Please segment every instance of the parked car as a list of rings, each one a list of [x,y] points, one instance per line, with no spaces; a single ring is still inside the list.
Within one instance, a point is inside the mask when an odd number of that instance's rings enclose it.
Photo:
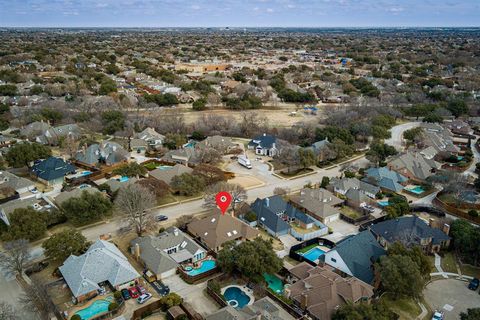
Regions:
[[[444,319],[444,315],[443,311],[440,311],[436,310],[433,315],[432,318],[432,320],[442,320]]]
[[[475,278],[471,280],[468,286],[468,288],[471,290],[473,290],[476,291],[480,284],[480,280],[477,278]]]
[[[159,215],[155,217],[156,221],[158,221],[159,222],[168,220],[168,217],[164,215]]]
[[[135,299],[139,297],[140,295],[140,294],[136,287],[133,287],[128,289],[130,296]]]
[[[142,294],[148,293],[147,292],[145,288],[141,286],[138,286],[136,287],[138,291]]]
[[[28,276],[33,275],[31,274],[37,273],[45,269],[49,264],[49,262],[47,261],[42,261],[32,265],[25,270],[25,274]]]
[[[140,304],[142,304],[149,300],[152,296],[152,294],[148,293],[144,294],[142,294],[139,298],[138,296],[137,302]]]
[[[128,290],[126,289],[122,289],[121,291],[122,297],[124,300],[128,300],[132,298],[131,297]]]

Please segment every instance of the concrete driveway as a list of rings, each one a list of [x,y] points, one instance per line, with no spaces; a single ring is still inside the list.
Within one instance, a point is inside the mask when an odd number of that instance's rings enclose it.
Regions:
[[[469,308],[475,308],[480,306],[480,295],[477,290],[473,291],[467,288],[469,282],[453,279],[441,279],[428,284],[424,292],[424,297],[426,301],[430,306],[432,310],[443,310],[445,313],[445,319],[448,320],[458,319],[461,312],[465,311]]]
[[[179,275],[174,275],[161,280],[162,282],[170,287],[171,292],[175,292],[182,297],[189,303],[193,306],[195,310],[204,316],[208,315],[218,310],[219,306],[207,295],[205,291],[207,283],[206,281],[199,284],[193,285],[188,284],[181,279]]]

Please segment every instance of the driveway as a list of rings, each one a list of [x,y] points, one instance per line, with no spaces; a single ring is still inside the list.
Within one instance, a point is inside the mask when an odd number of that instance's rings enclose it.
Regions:
[[[425,301],[429,304],[432,310],[439,309],[443,310],[445,313],[445,319],[448,320],[459,319],[460,312],[465,311],[469,308],[474,308],[480,306],[480,294],[476,291],[472,291],[467,288],[468,282],[452,279],[440,279],[442,280],[437,280],[428,284],[424,292]]]
[[[399,125],[395,126],[390,129],[391,134],[391,138],[386,140],[385,141],[386,144],[393,146],[399,151],[403,151],[403,132],[405,131],[419,126],[421,122],[409,122]]]
[[[176,293],[185,299],[185,301],[189,303],[193,306],[195,310],[204,316],[208,315],[218,310],[219,310],[219,306],[207,295],[205,291],[207,283],[205,281],[199,284],[193,285],[188,284],[181,279],[179,275],[174,275],[161,280],[166,285],[168,285],[171,291]]]

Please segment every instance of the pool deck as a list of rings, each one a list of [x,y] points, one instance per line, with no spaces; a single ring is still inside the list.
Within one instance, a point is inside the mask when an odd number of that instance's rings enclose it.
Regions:
[[[221,290],[222,295],[224,295],[225,291],[229,288],[235,287],[240,289],[242,291],[247,295],[249,296],[250,300],[247,304],[247,305],[251,305],[254,303],[255,299],[254,295],[253,294],[253,290],[250,289],[245,286],[233,285],[228,285],[230,286],[223,287]],[[228,304],[228,301],[227,302]]]

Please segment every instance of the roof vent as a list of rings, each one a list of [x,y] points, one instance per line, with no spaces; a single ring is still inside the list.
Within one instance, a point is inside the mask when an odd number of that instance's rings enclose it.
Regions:
[[[232,233],[231,232],[227,232],[227,236],[230,237],[232,236]]]
[[[211,219],[211,223],[213,223],[217,220],[214,218],[213,218]]]
[[[206,232],[205,231],[204,236],[207,236],[208,234],[208,232]]]

